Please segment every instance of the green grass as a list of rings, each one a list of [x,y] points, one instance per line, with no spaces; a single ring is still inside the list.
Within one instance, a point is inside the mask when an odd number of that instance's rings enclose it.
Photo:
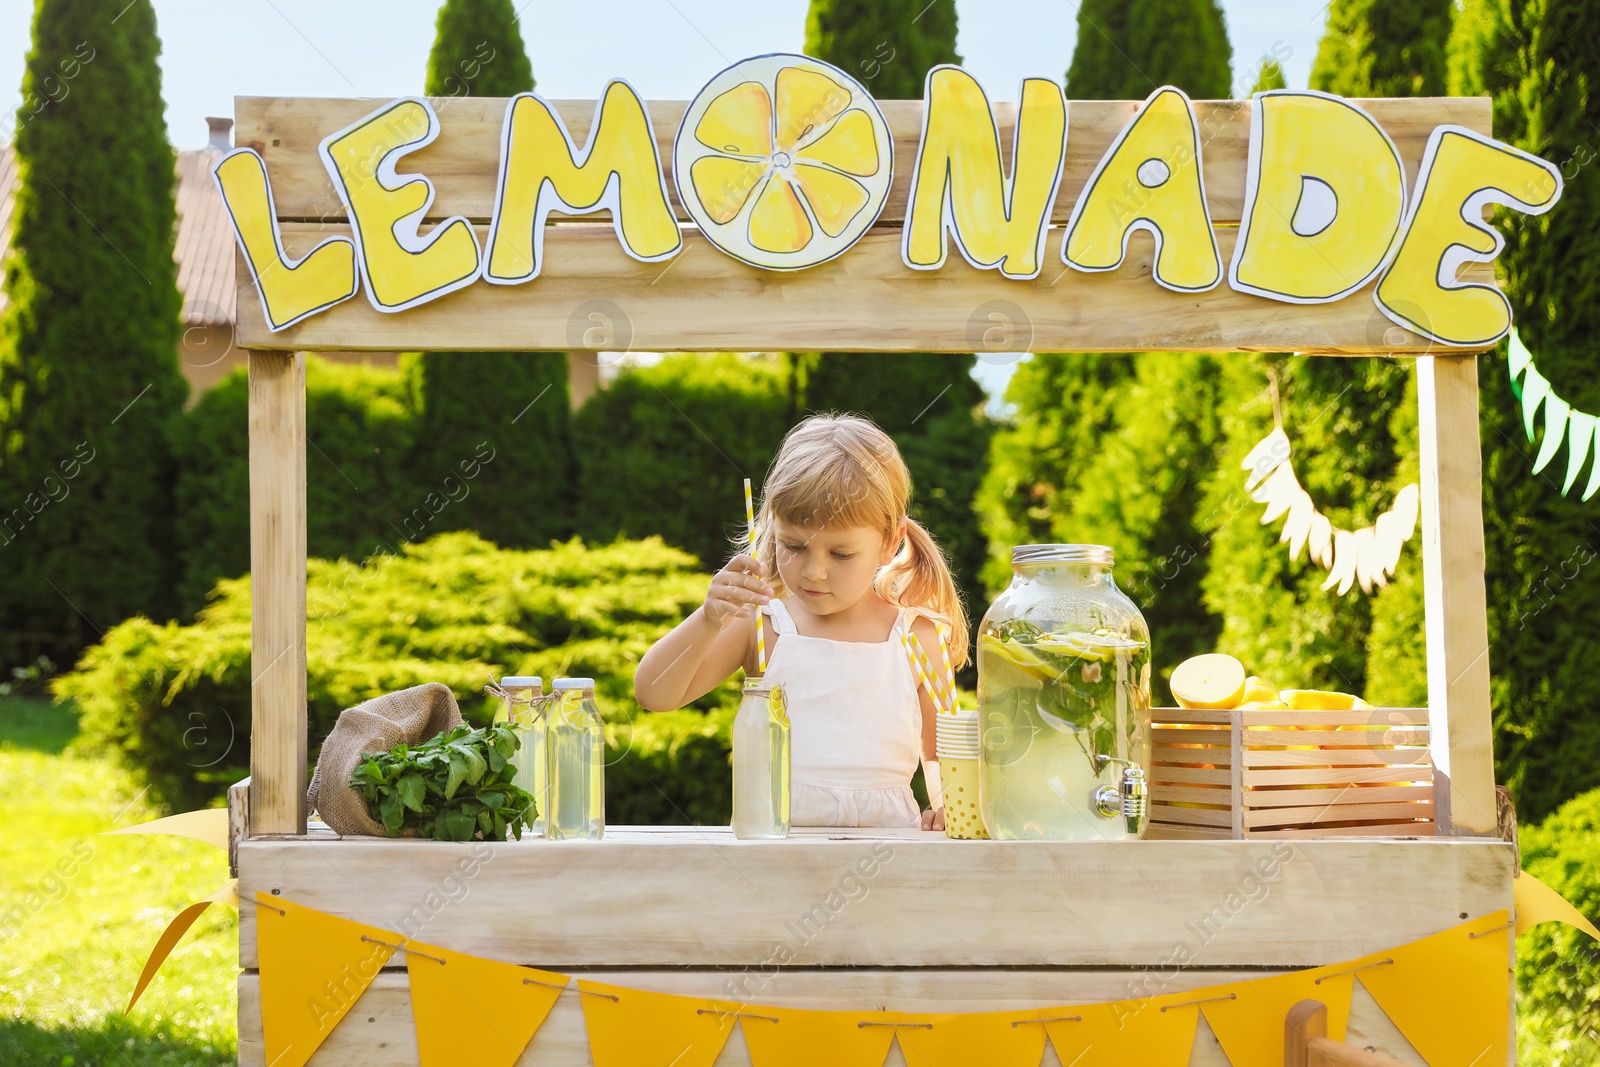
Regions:
[[[237,914],[215,904],[194,924],[127,1017],[123,1011],[150,950],[171,917],[228,880],[226,854],[202,843],[164,836],[101,836],[103,831],[160,817],[132,778],[108,759],[73,753],[68,746],[77,733],[76,713],[41,700],[0,699],[0,1063],[8,1067],[182,1067],[236,1063]]]

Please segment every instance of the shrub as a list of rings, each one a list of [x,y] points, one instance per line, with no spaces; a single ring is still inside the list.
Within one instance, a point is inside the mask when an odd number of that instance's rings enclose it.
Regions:
[[[387,368],[333,362],[312,355],[307,359],[307,539],[309,556],[362,559],[380,548],[438,532],[411,519],[432,489],[413,479],[408,458],[417,430],[406,386],[399,374]],[[238,368],[202,397],[174,426],[174,447],[179,464],[177,532],[182,569],[178,594],[187,614],[199,609],[219,579],[241,576],[249,569],[248,381],[245,368]]]
[[[1523,1000],[1519,1008],[1519,1029],[1523,1034],[1521,1062],[1540,1067],[1600,1062],[1600,946],[1581,932],[1563,924],[1543,924],[1517,941],[1517,984]],[[1591,919],[1600,919],[1600,789],[1570,800],[1539,825],[1524,828],[1521,838],[1523,868],[1552,887]]]
[[[731,555],[732,541],[744,528],[742,479],[749,476],[758,488],[786,430],[787,377],[777,362],[728,354],[667,356],[659,365],[625,370],[608,389],[597,392],[573,418],[573,439],[579,467],[579,535],[594,540],[655,535],[694,554],[708,568],[720,567]]]
[[[728,722],[739,693],[732,682],[699,701],[701,709],[722,709],[719,717],[692,710],[639,720],[632,701],[632,671],[650,644],[702,601],[707,581],[687,555],[655,540],[590,547],[576,541],[537,551],[503,550],[469,533],[451,533],[357,563],[312,559],[308,565],[308,699],[312,758],[342,709],[376,695],[433,680],[451,686],[470,721],[483,726],[495,710],[482,685],[503,673],[594,676],[613,751],[608,790],[612,821],[718,821],[726,818]],[[250,582],[244,577],[221,581],[212,602],[192,625],[158,624],[138,616],[112,629],[53,690],[81,707],[86,743],[108,746],[142,775],[160,800],[180,810],[208,804],[248,770],[250,721]]]

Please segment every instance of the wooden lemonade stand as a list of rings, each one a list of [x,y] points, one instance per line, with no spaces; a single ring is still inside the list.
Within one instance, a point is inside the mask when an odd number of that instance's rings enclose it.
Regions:
[[[925,118],[922,101],[881,102],[894,143],[896,171],[883,212],[850,252],[806,271],[760,270],[711,248],[670,183],[684,102],[650,102],[647,112],[684,242],[676,255],[645,263],[626,254],[605,213],[550,217],[539,276],[526,286],[475,284],[400,314],[382,314],[360,296],[277,331],[268,328],[249,262],[239,265],[240,344],[248,349],[253,605],[252,777],[235,794],[240,909],[239,1062],[263,1065],[256,894],[264,893],[481,956],[644,989],[784,1006],[953,1013],[1055,1006],[1168,994],[1361,957],[1511,908],[1516,848],[1500,838],[1493,772],[1478,423],[1477,346],[1446,348],[1380,314],[1368,284],[1348,299],[1312,304],[1279,303],[1229,288],[1183,293],[1153,283],[1154,242],[1136,236],[1120,269],[1091,274],[1060,261],[1062,232],[1097,165],[1141,107],[1140,101],[1074,102],[1042,270],[1030,280],[974,268],[955,254],[939,269],[913,270],[902,261],[902,227]],[[1197,838],[1122,842],[972,842],[916,831],[798,829],[785,842],[735,842],[726,827],[610,827],[600,844],[530,840],[471,844],[338,837],[307,817],[305,350],[580,349],[593,325],[606,327],[605,345],[646,350],[1071,351],[1160,350],[1417,357],[1429,706],[1409,719],[1425,726],[1433,786],[1427,821],[1384,840],[1347,827],[1233,840],[1225,827]],[[259,152],[271,181],[272,213],[290,257],[352,229],[318,152],[319,141],[372,113],[379,100],[238,98],[236,144]],[[433,183],[424,227],[462,215],[484,245],[495,205],[505,99],[436,100],[441,132],[399,168]],[[311,1060],[374,1067],[417,1063],[405,966],[396,955]],[[1231,256],[1245,208],[1252,102],[1194,102],[1203,142],[1204,195],[1223,263]],[[1442,123],[1490,134],[1487,98],[1356,101],[1388,132],[1413,184],[1431,133]],[[579,995],[562,996],[519,1064],[590,1063]],[[1346,1041],[1407,1062],[1424,1062],[1376,1002],[1357,986]],[[578,146],[590,138],[594,101],[554,105]],[[1221,1045],[1201,1026],[1191,1063],[1227,1064]],[[1016,105],[996,104],[1001,144],[1009,167]],[[736,1033],[718,1063],[749,1063]],[[1461,277],[1493,286],[1492,265],[1476,263]]]

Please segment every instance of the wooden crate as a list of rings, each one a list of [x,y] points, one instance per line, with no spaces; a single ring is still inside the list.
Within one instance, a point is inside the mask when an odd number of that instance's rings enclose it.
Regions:
[[[1151,838],[1200,838],[1413,837],[1435,835],[1433,778],[1427,709],[1372,708],[1349,711],[1204,711],[1162,708],[1152,712]]]

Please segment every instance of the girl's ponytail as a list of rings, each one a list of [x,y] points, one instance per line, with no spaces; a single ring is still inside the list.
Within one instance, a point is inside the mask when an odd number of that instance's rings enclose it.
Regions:
[[[891,562],[879,572],[876,585],[879,594],[894,603],[928,608],[950,619],[951,627],[949,654],[953,668],[961,669],[969,660],[969,627],[960,597],[944,554],[927,530],[916,520],[907,515],[905,541]]]

